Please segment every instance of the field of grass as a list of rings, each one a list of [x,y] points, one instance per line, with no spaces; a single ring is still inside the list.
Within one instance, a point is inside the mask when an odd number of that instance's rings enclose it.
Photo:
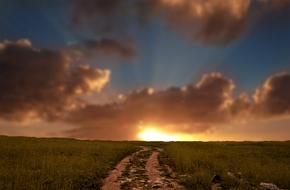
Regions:
[[[10,190],[14,189],[19,190],[78,190],[99,189],[102,182],[101,179],[105,177],[108,171],[124,157],[136,150],[136,146],[132,144],[124,142],[109,142],[87,141],[83,141],[68,139],[41,139],[33,138],[11,137],[0,137],[0,190]]]
[[[160,158],[161,164],[165,163],[171,166],[184,186],[190,189],[201,190],[209,189],[213,176],[218,175],[221,177],[221,184],[224,189],[232,189],[241,190],[254,189],[258,186],[260,182],[266,182],[273,183],[284,189],[290,189],[290,142],[205,142],[184,142],[156,143],[152,142],[148,143],[144,142],[115,142],[93,141],[84,141],[69,139],[49,139],[0,136],[0,190],[82,190],[99,189],[102,184],[102,179],[106,177],[107,173],[124,157],[136,151],[140,145],[147,146],[152,146],[164,148]]]
[[[165,149],[163,157],[161,157],[161,161],[166,162],[173,167],[176,172],[178,173],[183,185],[191,189],[209,189],[213,175],[217,175],[221,176],[223,189],[239,189],[243,190],[256,188],[260,182],[270,182],[278,185],[279,188],[290,189],[290,142],[242,142],[244,143],[232,142],[215,143],[213,142],[208,143],[196,142],[178,142],[176,143],[170,143],[164,146]]]

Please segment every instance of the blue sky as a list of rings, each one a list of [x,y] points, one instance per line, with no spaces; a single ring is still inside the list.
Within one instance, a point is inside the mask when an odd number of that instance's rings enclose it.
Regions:
[[[279,71],[289,70],[290,62],[290,56],[289,52],[290,46],[290,22],[287,20],[279,22],[272,18],[265,21],[261,24],[250,31],[245,31],[241,38],[231,43],[225,45],[215,44],[202,44],[198,42],[187,38],[170,29],[168,25],[159,21],[158,19],[145,25],[142,29],[132,26],[131,34],[137,37],[138,55],[131,60],[107,60],[98,58],[89,62],[92,64],[104,68],[110,68],[112,71],[112,76],[111,83],[112,87],[121,91],[150,86],[161,88],[184,85],[192,82],[198,80],[203,73],[213,71],[218,71],[223,73],[236,81],[239,91],[245,91],[252,90],[270,75]],[[0,9],[1,14],[0,21],[1,30],[0,33],[0,40],[16,40],[22,38],[29,38],[36,47],[61,48],[72,42],[80,42],[90,36],[71,25],[67,13],[70,9],[69,4],[62,2],[43,3],[43,5],[26,4],[12,1],[2,1]]]

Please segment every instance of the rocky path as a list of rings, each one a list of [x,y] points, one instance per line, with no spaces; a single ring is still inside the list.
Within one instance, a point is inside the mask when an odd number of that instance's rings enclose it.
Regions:
[[[140,151],[136,152],[130,156],[125,158],[117,165],[115,169],[111,171],[108,177],[104,180],[104,184],[101,190],[148,190],[152,189],[169,190],[184,190],[176,181],[172,175],[166,175],[164,174],[172,171],[167,166],[165,167],[160,167],[158,158],[161,151],[156,149],[145,147],[143,147]],[[164,168],[168,168],[165,172]]]

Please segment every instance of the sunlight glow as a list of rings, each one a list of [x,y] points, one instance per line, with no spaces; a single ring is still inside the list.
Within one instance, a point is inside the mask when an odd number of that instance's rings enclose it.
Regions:
[[[163,141],[167,142],[172,141],[192,141],[194,140],[193,137],[187,135],[175,134],[165,132],[158,129],[152,128],[145,128],[145,129],[141,131],[138,135],[138,139],[140,140],[147,141]]]
[[[177,141],[178,139],[178,137],[174,135],[167,134],[157,130],[152,129],[149,129],[145,130],[138,134],[138,138],[145,141]]]

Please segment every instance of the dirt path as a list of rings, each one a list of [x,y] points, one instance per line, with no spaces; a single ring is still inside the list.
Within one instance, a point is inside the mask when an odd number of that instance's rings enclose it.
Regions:
[[[111,171],[108,177],[104,180],[104,184],[102,190],[148,190],[152,189],[169,190],[182,190],[183,188],[177,183],[175,179],[167,175],[165,175],[165,171],[160,167],[158,158],[160,153],[159,150],[143,147],[141,150],[125,158],[117,165],[115,169]],[[167,166],[162,168],[169,167]]]
[[[102,188],[102,190],[116,190],[120,189],[120,184],[118,182],[118,177],[122,175],[122,173],[124,170],[126,166],[129,162],[130,160],[130,156],[129,156],[125,158],[115,167],[115,169],[110,172],[109,176],[105,179],[104,184]]]
[[[149,177],[149,183],[150,183],[152,188],[154,189],[171,190],[179,190],[184,189],[175,181],[177,180],[169,176],[165,175],[165,172],[167,173],[170,172],[171,174],[172,170],[167,165],[163,168],[166,168],[167,171],[164,171],[162,169],[160,165],[159,166],[159,161],[158,159],[160,152],[154,151],[149,158],[149,159],[146,165],[146,170]]]

